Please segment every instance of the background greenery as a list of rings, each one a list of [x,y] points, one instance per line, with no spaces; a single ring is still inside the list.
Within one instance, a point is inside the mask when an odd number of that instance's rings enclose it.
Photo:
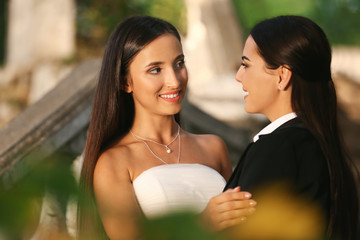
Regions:
[[[148,15],[161,18],[170,22],[177,27],[182,34],[186,34],[186,9],[183,0],[77,0],[77,16],[76,20],[77,30],[77,45],[78,57],[82,58],[80,59],[95,55],[101,55],[105,44],[110,34],[121,21],[127,17],[140,14]]]
[[[81,60],[90,57],[101,56],[103,51],[104,46],[109,36],[112,31],[120,21],[129,16],[137,14],[145,14],[162,18],[174,24],[180,31],[184,35],[186,35],[186,8],[183,0],[76,0],[77,10],[76,18],[77,36],[77,60]],[[358,31],[360,24],[360,0],[247,0],[232,0],[244,36],[247,36],[252,26],[262,19],[284,14],[292,14],[305,16],[310,18],[319,24],[325,31],[333,45],[360,45],[360,31]],[[3,65],[5,59],[6,29],[6,11],[9,0],[0,0],[0,66]]]
[[[231,0],[243,32],[243,36],[246,37],[253,26],[258,22],[264,19],[275,16],[289,14],[306,16],[318,23],[325,31],[332,45],[360,45],[360,31],[358,31],[360,24],[360,0],[254,0]],[[186,35],[187,24],[192,24],[186,22],[186,8],[183,0],[77,0],[77,32],[78,52],[77,56],[81,59],[91,56],[101,56],[105,44],[109,36],[112,31],[120,21],[129,16],[136,14],[145,14],[165,19],[175,25],[183,35]]]
[[[322,27],[333,45],[360,45],[360,31],[358,30],[360,25],[360,0],[285,0],[232,0],[237,15],[245,37],[247,36],[251,28],[258,22],[264,19],[280,15],[287,15],[289,14],[305,16],[313,20]]]

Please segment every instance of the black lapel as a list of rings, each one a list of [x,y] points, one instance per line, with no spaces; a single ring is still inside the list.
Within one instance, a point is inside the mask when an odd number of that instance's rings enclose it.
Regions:
[[[251,147],[254,143],[255,142],[251,142],[247,147],[243,153],[239,161],[238,162],[236,167],[233,172],[224,189],[224,191],[228,189],[229,188],[234,188],[238,186],[239,179],[243,164],[243,160],[245,157],[247,153]]]

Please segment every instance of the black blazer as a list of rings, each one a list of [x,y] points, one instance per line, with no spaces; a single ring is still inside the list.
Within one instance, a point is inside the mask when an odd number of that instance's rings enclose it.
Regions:
[[[249,145],[243,154],[227,184],[224,189],[233,188],[240,185],[243,191],[256,192],[256,188],[275,182],[280,181],[289,183],[295,192],[305,196],[317,202],[320,206],[324,207],[325,214],[329,214],[330,202],[330,187],[329,174],[326,160],[318,142],[308,129],[307,130],[297,117],[283,124],[270,134],[260,135],[258,141]]]

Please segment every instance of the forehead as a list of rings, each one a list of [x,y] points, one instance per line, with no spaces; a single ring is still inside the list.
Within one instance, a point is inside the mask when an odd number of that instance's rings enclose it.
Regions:
[[[250,59],[250,61],[258,60],[262,60],[262,59],[258,52],[258,48],[257,45],[251,35],[250,34],[246,41],[244,47],[243,52],[243,56],[245,56]]]
[[[183,53],[182,46],[178,39],[174,35],[170,34],[164,34],[155,39],[144,47],[135,57],[133,61],[134,64],[147,64],[154,61],[159,61],[164,62],[169,60],[173,60],[181,54]]]

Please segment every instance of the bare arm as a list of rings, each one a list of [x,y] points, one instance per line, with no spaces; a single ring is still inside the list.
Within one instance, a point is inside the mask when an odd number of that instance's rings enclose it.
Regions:
[[[232,173],[232,165],[229,154],[228,150],[224,141],[220,138],[218,138],[218,152],[221,165],[221,171],[220,173],[222,174],[226,181],[228,181]]]
[[[99,159],[94,172],[94,190],[99,212],[105,231],[110,239],[136,239],[139,232],[138,228],[139,224],[138,222],[141,216],[139,207],[137,203],[136,198],[131,182],[128,170],[125,164],[119,164],[119,159],[117,159],[110,153],[104,153]]]

